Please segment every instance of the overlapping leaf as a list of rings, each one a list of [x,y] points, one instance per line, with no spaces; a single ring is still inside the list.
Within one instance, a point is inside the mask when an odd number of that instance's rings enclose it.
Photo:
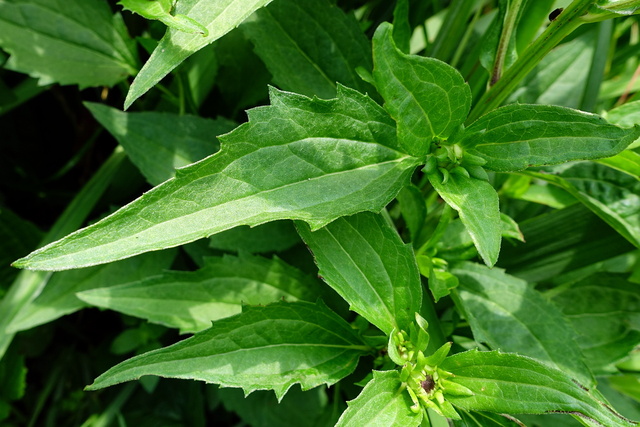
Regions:
[[[299,233],[312,252],[320,269],[319,275],[349,303],[352,310],[356,311],[388,335],[395,329],[408,331],[421,305],[422,295],[418,269],[411,247],[403,243],[396,231],[381,215],[365,212],[353,216],[340,218],[313,233],[305,224],[298,224]]]
[[[499,108],[480,118],[465,130],[460,142],[463,146],[472,147],[488,162],[483,167],[496,171],[519,171],[531,166],[549,165],[574,161],[609,157],[619,153],[640,136],[640,127],[624,129],[609,123],[599,116],[563,107],[540,105],[523,105],[515,104]]]
[[[419,160],[396,149],[394,122],[378,105],[365,95],[340,86],[337,99],[325,101],[271,90],[271,106],[249,110],[249,121],[221,139],[226,146],[220,152],[178,172],[177,176],[154,189],[100,222],[74,233],[35,252],[14,264],[20,267],[51,270],[74,268],[109,262],[144,252],[179,245],[240,225],[256,225],[278,219],[302,219],[316,229],[339,217],[367,210],[378,211],[389,202],[406,183]]]
[[[303,391],[324,384],[331,385],[352,372],[360,356],[368,352],[368,348],[345,321],[322,304],[302,302],[289,303],[282,302],[263,307],[245,307],[241,314],[215,322],[211,328],[174,345],[137,356],[117,365],[98,377],[88,389],[93,390],[132,380],[147,375],[198,380],[218,384],[225,387],[240,387],[247,393],[260,389],[274,390],[279,400],[293,384],[300,383]]]

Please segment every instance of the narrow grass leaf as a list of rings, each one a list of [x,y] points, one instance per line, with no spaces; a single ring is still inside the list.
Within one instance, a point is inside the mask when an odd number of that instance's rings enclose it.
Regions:
[[[485,115],[469,126],[461,137],[461,145],[472,147],[488,162],[483,166],[488,169],[501,172],[522,170],[532,166],[550,165],[577,160],[595,159],[613,156],[619,153],[640,136],[640,127],[624,129],[606,122],[602,117],[596,115],[558,106],[514,104],[499,108]]]
[[[384,22],[376,31],[373,42],[374,70],[373,75],[376,87],[385,101],[385,107],[398,124],[398,143],[409,153],[416,156],[422,156],[428,153],[433,138],[445,140],[452,135],[465,120],[469,111],[471,100],[471,92],[460,73],[449,65],[436,59],[404,54],[397,48],[393,39],[393,26]]]
[[[269,259],[241,253],[240,257],[229,256],[205,259],[206,265],[202,268],[194,272],[169,271],[137,281],[113,287],[96,289],[79,293],[78,298],[92,305],[114,310],[130,315],[146,319],[152,322],[179,329],[181,333],[196,332],[209,328],[212,321],[241,313],[243,304],[255,305],[272,303],[280,300],[295,301],[300,299],[314,302],[321,294],[319,283],[315,280],[277,258]]]
[[[167,181],[98,223],[78,231],[19,260],[13,265],[34,269],[56,270],[74,268],[109,262],[145,252],[184,244],[241,225],[256,225],[279,219],[298,219],[309,223],[312,229],[317,229],[339,217],[367,210],[378,211],[391,201],[406,183],[419,160],[397,150],[395,146],[395,129],[392,119],[368,96],[340,86],[337,99],[324,101],[272,90],[270,106],[249,110],[249,121],[221,139],[224,147],[219,153],[178,171],[176,178]]]
[[[451,174],[445,184],[442,182],[441,175],[436,173],[429,176],[430,182],[445,202],[457,211],[463,224],[469,233],[481,257],[488,266],[493,266],[496,262],[499,255],[502,236],[502,223],[500,217],[498,195],[494,188],[487,181],[469,178],[456,174]]]
[[[335,427],[353,427],[368,426],[375,427],[404,426],[408,427],[419,426],[422,420],[422,412],[414,413],[409,409],[413,404],[408,393],[400,380],[398,371],[373,371],[373,378],[367,384],[355,400],[348,402],[348,407],[339,420]]]
[[[452,272],[459,280],[459,284],[454,293],[471,327],[476,340],[486,343],[493,349],[529,356],[545,362],[565,372],[582,384],[588,387],[595,386],[595,380],[585,362],[578,343],[579,337],[559,310],[545,299],[524,281],[509,275],[499,268],[490,269],[482,265],[467,262],[456,265]]]
[[[117,365],[98,377],[87,389],[94,390],[139,378],[144,375],[153,375],[172,378],[193,379],[228,387],[242,388],[246,394],[256,390],[274,390],[279,400],[293,384],[300,383],[303,391],[324,384],[331,385],[353,372],[360,356],[368,352],[368,348],[345,321],[323,304],[300,302],[290,303],[280,302],[264,307],[246,306],[241,314],[215,322],[211,328],[174,345],[134,357]]]
[[[126,97],[125,104],[125,110],[137,99],[149,90],[165,76],[192,54],[218,39],[239,25],[250,15],[258,9],[269,4],[272,0],[179,0],[176,5],[174,15],[183,15],[203,26],[209,34],[205,35],[189,33],[173,28],[168,28],[167,32],[136,77]]]
[[[336,81],[362,92],[371,91],[372,87],[366,84],[354,70],[358,67],[363,67],[368,70],[372,70],[371,49],[369,42],[355,19],[327,0],[319,0],[311,2],[302,2],[295,0],[278,0],[259,10],[240,27],[255,46],[255,50],[272,74],[274,83],[282,89],[310,96],[315,95],[322,98],[333,98],[336,94]]]
[[[39,85],[58,83],[63,85],[76,84],[81,87],[96,86],[112,86],[130,75],[135,74],[138,66],[132,41],[129,37],[121,16],[112,14],[108,4],[100,0],[15,0],[0,2],[0,47],[9,53],[10,57],[4,67],[11,70],[25,73],[39,79]]]
[[[446,399],[455,406],[464,410],[485,411],[515,414],[543,414],[568,413],[578,417],[588,425],[595,427],[631,427],[639,424],[623,417],[612,409],[606,402],[602,402],[593,392],[577,383],[566,373],[531,358],[511,353],[483,352],[472,350],[449,357],[442,363],[441,368],[455,374],[449,380],[466,387],[475,393],[471,396],[458,396],[445,394]]]
[[[422,295],[419,271],[411,247],[403,243],[396,231],[381,215],[365,212],[353,216],[340,218],[313,233],[305,223],[298,224],[299,233],[312,252],[319,267],[322,278],[349,303],[351,308],[387,334],[391,334],[394,329],[408,331],[409,325],[414,322],[416,312],[420,310]]]

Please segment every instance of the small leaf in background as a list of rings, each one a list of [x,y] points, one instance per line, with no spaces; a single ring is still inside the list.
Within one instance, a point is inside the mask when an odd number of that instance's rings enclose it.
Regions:
[[[122,0],[117,3],[122,6],[124,10],[127,10],[138,14],[147,19],[154,20],[159,20],[169,27],[189,33],[197,33],[207,37],[209,31],[203,26],[194,20],[183,15],[172,15],[171,11],[173,7],[173,0]]]
[[[180,169],[175,179],[166,182],[110,216],[97,223],[33,253],[31,262],[25,259],[13,264],[36,269],[68,269],[108,262],[152,250],[180,245],[241,225],[257,225],[277,219],[297,219],[307,221],[314,230],[341,216],[367,210],[378,211],[395,197],[417,165],[419,160],[395,150],[395,131],[392,121],[378,105],[365,95],[340,86],[337,99],[324,101],[272,90],[272,105],[249,110],[249,121],[221,139],[227,148],[189,167]]]
[[[113,15],[108,4],[100,0],[14,0],[0,2],[0,46],[9,53],[10,57],[4,67],[15,71],[22,72],[39,79],[40,86],[55,83],[64,85],[77,84],[82,88],[90,86],[112,86],[136,72],[138,66],[132,43],[120,15]]]
[[[179,329],[181,333],[196,332],[209,328],[212,321],[238,314],[242,311],[242,305],[263,305],[281,300],[294,301],[301,299],[314,302],[322,293],[318,282],[277,258],[269,259],[243,254],[238,257],[226,256],[219,258],[205,258],[205,267],[193,272],[169,271],[137,281],[114,287],[92,290],[79,293],[78,298],[92,305],[119,311],[126,314],[146,319],[152,322]]]
[[[365,212],[353,216],[340,218],[313,233],[305,223],[298,224],[299,233],[313,254],[319,267],[322,278],[348,302],[351,308],[387,334],[391,334],[394,329],[408,331],[422,303],[422,293],[418,270],[413,252],[410,246],[403,243],[396,231],[381,215]]]
[[[279,401],[293,384],[300,383],[303,391],[324,384],[331,385],[353,372],[361,355],[370,352],[368,348],[345,321],[322,304],[315,304],[303,302],[289,303],[282,302],[263,307],[246,306],[241,314],[215,322],[212,327],[174,345],[140,355],[118,364],[97,378],[88,389],[93,390],[136,379],[144,375],[198,380],[218,384],[224,387],[240,387],[248,394],[255,390],[274,390]]]
[[[498,195],[495,190],[487,181],[469,178],[456,174],[451,174],[447,182],[443,183],[440,173],[435,173],[429,176],[429,181],[447,204],[457,211],[463,224],[469,233],[484,262],[489,266],[493,266],[499,257],[502,235],[502,224],[499,210]]]
[[[15,213],[4,207],[0,206],[0,298],[18,273],[18,271],[10,267],[10,263],[18,257],[23,256],[38,246],[42,237],[42,232],[33,224],[21,218]]]
[[[413,185],[408,185],[399,192],[397,198],[401,211],[402,217],[409,231],[410,241],[415,243],[421,233],[427,214],[427,210],[424,198],[420,189]]]
[[[580,341],[579,337],[559,310],[525,282],[496,268],[490,269],[482,265],[465,262],[458,264],[452,269],[452,273],[459,279],[459,284],[455,291],[456,300],[470,325],[476,340],[489,345],[492,349],[521,354],[543,361],[565,372],[587,387],[595,386],[595,380],[586,364],[578,345]]]
[[[76,296],[77,292],[101,288],[105,288],[138,280],[161,273],[164,269],[169,268],[176,254],[175,250],[167,250],[145,254],[115,263],[83,269],[55,273],[49,280],[47,285],[34,301],[22,309],[7,328],[10,331],[16,332],[47,323],[60,317],[80,310],[88,305]]]
[[[398,371],[373,371],[373,378],[367,384],[355,400],[348,402],[348,408],[343,413],[335,427],[359,427],[364,426],[379,427],[398,426],[415,427],[419,426],[422,420],[422,412],[415,413],[410,410],[413,403],[408,392],[400,379]]]
[[[475,393],[471,396],[458,396],[445,393],[447,400],[457,408],[468,410],[515,414],[537,414],[570,413],[581,418],[588,426],[627,427],[637,426],[637,423],[628,420],[617,413],[598,396],[577,383],[569,375],[564,372],[531,358],[511,353],[487,352],[472,350],[449,357],[442,363],[441,368],[454,374],[450,381],[468,388]],[[553,418],[548,419],[553,423]]]
[[[335,97],[338,82],[348,87],[364,92],[372,92],[371,88],[355,72],[356,67],[363,67],[370,71],[372,67],[370,44],[355,19],[327,0],[317,0],[312,2],[292,0],[278,0],[259,10],[240,27],[254,45],[256,52],[264,62],[273,76],[273,82],[282,89],[309,96],[316,96],[327,99]]]
[[[376,31],[373,42],[374,68],[373,75],[377,89],[385,101],[385,108],[398,124],[398,143],[408,153],[415,156],[423,156],[429,152],[432,140],[436,138],[445,140],[451,136],[465,120],[469,111],[471,100],[470,89],[459,72],[447,64],[438,60],[414,55],[406,55],[397,48],[393,40],[393,28],[390,24],[382,23]]]
[[[606,273],[600,273],[588,277],[552,293],[552,302],[559,307],[579,334],[578,342],[591,368],[597,374],[615,373],[617,370],[613,364],[628,356],[630,352],[640,344],[640,292],[637,285],[626,280],[626,275]]]
[[[606,122],[601,116],[556,106],[514,104],[499,108],[485,115],[469,126],[462,134],[460,144],[467,147],[473,147],[487,162],[483,167],[496,171],[517,171],[533,166],[548,165],[578,160],[594,159],[613,156],[619,153],[640,136],[640,128],[624,129]]]
[[[98,103],[84,103],[93,115],[118,141],[122,145],[130,159],[152,185],[157,185],[176,175],[175,169],[195,162],[218,151],[219,145],[216,136],[231,131],[237,124],[222,118],[215,120],[194,116],[160,112],[127,113]]]
[[[126,109],[137,99],[144,94],[181,63],[192,54],[218,39],[236,27],[255,11],[269,4],[272,0],[181,0],[176,3],[175,15],[183,15],[206,28],[208,35],[186,33],[186,32],[170,28],[160,42],[133,82],[126,98],[124,107]]]

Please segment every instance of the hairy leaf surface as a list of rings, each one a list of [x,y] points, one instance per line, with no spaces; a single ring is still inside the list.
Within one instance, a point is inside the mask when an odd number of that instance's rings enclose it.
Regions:
[[[270,259],[242,254],[238,257],[226,256],[219,258],[207,258],[205,267],[193,272],[169,271],[134,282],[118,286],[82,292],[77,296],[89,304],[118,311],[170,327],[178,328],[182,333],[195,332],[209,328],[212,321],[241,313],[243,304],[255,305],[271,303],[280,300],[294,301],[299,299],[314,301],[320,296],[320,290],[317,282],[277,258]]]
[[[483,167],[496,171],[519,171],[531,166],[551,165],[570,161],[602,158],[616,155],[640,136],[640,127],[624,129],[606,122],[602,117],[596,115],[558,106],[514,104],[499,108],[485,115],[469,126],[461,137],[461,144],[468,147],[474,147],[487,162]]]
[[[77,84],[82,87],[93,86],[112,86],[137,71],[137,61],[132,44],[120,15],[113,15],[107,3],[99,0],[13,0],[0,2],[0,46],[11,55],[4,67],[16,71],[28,74],[39,79],[39,85],[58,83],[63,85]]]
[[[578,336],[558,309],[544,298],[524,281],[509,275],[499,269],[489,269],[482,265],[467,262],[456,265],[452,272],[460,280],[455,292],[473,331],[475,340],[487,343],[493,349],[517,353],[544,361],[565,372],[586,386],[590,387],[595,385],[595,380],[585,362],[577,342]]]
[[[366,426],[377,427],[400,426],[411,427],[421,425],[422,413],[414,413],[409,409],[413,404],[408,393],[400,380],[398,371],[373,371],[373,379],[368,382],[357,398],[349,402],[347,410],[341,416],[335,427],[355,427]]]
[[[134,101],[145,93],[187,58],[194,53],[223,36],[243,22],[246,18],[258,9],[269,4],[272,0],[181,0],[176,3],[174,15],[183,15],[203,26],[208,31],[208,35],[187,33],[178,29],[168,28],[167,32],[149,58],[136,77],[125,100],[125,110],[129,107]]]
[[[300,235],[313,253],[320,270],[319,275],[350,304],[350,308],[360,314],[388,335],[395,329],[407,331],[421,305],[422,295],[419,272],[411,247],[403,243],[396,231],[381,215],[365,212],[353,216],[340,218],[313,233],[305,223],[298,224]]]
[[[436,59],[412,55],[407,55],[398,50],[393,39],[393,26],[383,23],[377,28],[373,42],[374,68],[373,75],[377,89],[385,100],[385,107],[398,124],[398,143],[409,153],[416,156],[428,154],[433,138],[447,139],[465,120],[469,111],[471,100],[471,92],[460,73],[449,65]]]
[[[323,304],[300,302],[290,303],[280,302],[264,307],[246,306],[241,314],[215,322],[211,328],[174,345],[134,357],[117,365],[98,377],[88,389],[93,390],[136,379],[144,375],[154,375],[173,378],[192,379],[218,384],[224,387],[238,387],[249,393],[254,390],[269,389],[274,390],[279,400],[293,384],[300,383],[303,391],[324,384],[331,385],[352,372],[360,356],[367,353],[369,349],[346,322]]]
[[[272,90],[270,106],[249,110],[249,121],[221,139],[224,147],[219,153],[178,171],[176,178],[167,181],[98,223],[76,232],[33,253],[15,264],[21,267],[50,270],[74,268],[113,261],[147,251],[180,245],[240,225],[257,225],[277,219],[302,219],[316,229],[339,217],[367,210],[378,211],[390,201],[406,183],[418,160],[395,149],[395,129],[389,116],[367,96],[340,86],[337,99],[324,101]]]

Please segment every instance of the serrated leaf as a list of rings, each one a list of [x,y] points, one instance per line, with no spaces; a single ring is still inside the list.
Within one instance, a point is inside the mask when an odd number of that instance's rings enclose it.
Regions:
[[[322,278],[349,303],[351,309],[357,312],[388,335],[395,329],[408,331],[421,305],[422,293],[417,265],[411,247],[403,243],[396,231],[381,215],[365,212],[353,216],[340,218],[313,233],[305,223],[298,224],[299,233],[312,252],[319,267]]]
[[[88,305],[77,297],[76,293],[92,289],[105,288],[141,279],[150,275],[160,274],[164,269],[169,267],[176,255],[174,250],[145,254],[115,263],[83,269],[56,273],[49,280],[47,285],[34,301],[22,309],[6,329],[11,332],[17,332],[41,325],[84,308]]]
[[[612,365],[628,355],[640,342],[640,324],[638,317],[640,310],[640,294],[637,284],[626,281],[626,275],[606,273],[593,275],[562,289],[551,296],[553,303],[559,307],[580,335],[578,342],[591,367],[598,374],[611,373],[617,371]]]
[[[385,107],[398,124],[398,141],[407,153],[417,156],[428,154],[433,138],[446,140],[465,120],[469,111],[471,100],[471,92],[460,73],[449,65],[436,59],[405,54],[398,50],[393,39],[393,27],[387,23],[383,23],[377,28],[373,42],[374,69],[373,75],[377,89],[385,100]]]
[[[273,81],[282,89],[310,96],[315,95],[322,98],[333,98],[336,93],[336,81],[362,92],[371,91],[371,86],[366,85],[354,70],[359,66],[371,71],[372,65],[370,43],[354,18],[327,0],[318,0],[311,2],[292,0],[278,0],[259,10],[240,27],[254,45],[256,52],[264,62],[273,76]]]
[[[446,203],[457,211],[463,224],[469,233],[481,257],[488,266],[493,266],[496,262],[499,255],[502,236],[502,226],[499,208],[498,194],[495,190],[487,181],[469,178],[456,174],[451,174],[446,183],[442,182],[441,174],[436,173],[429,176],[429,181]]]
[[[218,384],[224,387],[240,387],[247,393],[257,390],[274,390],[279,400],[293,384],[300,383],[303,391],[324,384],[331,385],[352,372],[355,368],[360,356],[368,352],[368,348],[345,321],[322,304],[302,302],[288,303],[281,302],[263,307],[246,306],[241,314],[215,322],[212,327],[174,345],[134,357],[115,366],[97,378],[87,389],[95,390],[148,375],[174,378],[193,379]]]
[[[567,413],[577,416],[589,426],[626,427],[637,426],[636,422],[630,421],[618,414],[609,406],[590,391],[577,383],[565,373],[531,358],[511,353],[483,352],[472,350],[449,357],[442,363],[441,368],[454,374],[449,380],[467,387],[474,392],[474,396],[457,396],[445,394],[446,399],[455,406],[464,410],[485,411],[500,413],[544,414]]]
[[[125,101],[126,110],[134,101],[145,93],[182,62],[192,54],[223,36],[241,23],[256,10],[269,4],[272,0],[179,0],[176,5],[174,15],[183,15],[206,28],[208,35],[192,34],[175,29],[169,28],[149,59],[142,68],[132,84]]]
[[[347,410],[341,416],[335,427],[354,427],[367,426],[374,427],[403,426],[409,427],[414,426],[419,426],[422,420],[422,411],[415,413],[410,410],[413,403],[405,387],[400,380],[398,371],[373,371],[373,379],[368,382],[357,398],[349,402]]]
[[[606,122],[602,117],[592,114],[557,106],[515,104],[499,108],[485,115],[469,126],[462,134],[460,144],[467,147],[473,147],[487,162],[483,167],[496,171],[517,171],[533,166],[557,164],[577,160],[595,159],[613,156],[625,149],[628,145],[640,136],[640,127],[624,129]]]
[[[195,332],[209,328],[212,321],[238,314],[245,304],[253,305],[266,304],[280,300],[295,301],[299,299],[314,301],[320,296],[320,289],[317,282],[277,258],[271,259],[242,254],[238,257],[226,256],[219,258],[207,258],[205,267],[193,272],[169,271],[137,281],[118,286],[87,291],[78,294],[78,298],[93,305],[118,311],[170,327],[179,329],[181,333]]]
[[[78,231],[31,254],[13,265],[34,269],[67,269],[114,261],[147,251],[180,245],[241,225],[257,225],[277,219],[302,219],[316,229],[339,217],[366,210],[378,211],[390,201],[405,184],[419,160],[395,150],[395,129],[389,116],[368,97],[340,85],[337,99],[325,101],[272,90],[271,95],[272,105],[249,110],[249,121],[220,139],[226,146],[220,152],[193,165],[179,170],[176,178],[167,181],[98,223]]]
[[[77,84],[81,87],[96,86],[112,86],[137,71],[137,61],[129,36],[120,15],[113,15],[107,3],[99,0],[13,0],[0,2],[0,46],[11,55],[4,67],[16,71],[28,74],[39,79],[39,85],[58,83],[63,85]]]
[[[565,372],[587,387],[595,386],[595,380],[585,362],[578,343],[579,337],[558,309],[534,290],[524,281],[512,276],[497,268],[489,269],[482,265],[467,262],[456,265],[451,271],[460,281],[455,293],[477,341],[487,343],[492,349],[516,353],[541,360]]]
[[[214,120],[194,116],[160,112],[127,113],[101,104],[88,102],[84,104],[92,114],[122,145],[130,159],[152,185],[157,185],[176,175],[174,170],[195,162],[219,150],[219,145],[215,136],[231,131],[236,125],[232,122],[223,118]]]

